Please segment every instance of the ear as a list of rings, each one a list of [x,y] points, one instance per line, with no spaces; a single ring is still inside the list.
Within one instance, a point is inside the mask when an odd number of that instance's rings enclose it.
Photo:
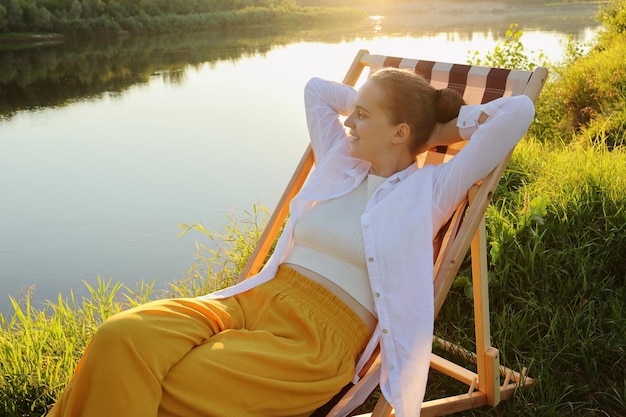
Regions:
[[[396,130],[392,139],[392,144],[400,144],[405,143],[409,140],[411,132],[411,128],[407,123],[403,122],[396,126]]]

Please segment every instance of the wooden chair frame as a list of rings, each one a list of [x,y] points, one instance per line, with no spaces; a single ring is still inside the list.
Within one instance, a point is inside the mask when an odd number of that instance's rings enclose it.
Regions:
[[[476,352],[469,352],[450,342],[437,338],[436,342],[448,351],[461,352],[462,356],[475,361],[477,371],[473,372],[451,361],[432,354],[430,367],[468,385],[468,393],[423,402],[421,415],[425,417],[444,415],[486,405],[493,406],[510,397],[518,387],[532,384],[534,380],[526,376],[526,369],[517,372],[500,365],[498,349],[491,346],[487,276],[488,271],[486,235],[484,214],[510,158],[510,153],[491,173],[469,191],[467,200],[456,210],[436,247],[440,247],[435,262],[434,289],[436,317],[442,306],[468,250],[470,248],[474,299],[474,308]],[[269,221],[246,267],[240,276],[240,280],[246,279],[260,270],[288,214],[288,204],[301,188],[314,164],[314,157],[309,144]],[[524,94],[536,101],[547,78],[547,68],[539,67],[532,71],[514,71],[513,77],[508,76],[505,90],[490,92],[490,85],[482,86],[481,100],[485,102],[502,95]],[[419,72],[423,62],[429,68],[437,65],[449,68],[454,64],[438,63],[373,55],[366,50],[360,50],[357,55],[342,82],[354,86],[367,66],[373,69],[385,66],[408,67]],[[380,358],[377,353],[371,360],[359,383],[349,389],[327,416],[337,415],[343,408],[348,399],[364,387],[371,392],[378,380],[380,369]],[[508,70],[462,65],[456,65],[466,74],[461,83],[467,82],[472,77],[485,78],[487,74]],[[385,417],[395,415],[393,409],[381,395],[372,413],[360,416]],[[454,82],[452,73],[448,73],[447,79],[437,79],[433,71],[430,83],[438,88],[450,86]],[[472,69],[478,69],[479,76],[472,75]],[[465,97],[470,105],[477,100]]]

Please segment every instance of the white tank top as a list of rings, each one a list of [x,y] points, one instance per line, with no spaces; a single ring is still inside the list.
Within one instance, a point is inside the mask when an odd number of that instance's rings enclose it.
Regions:
[[[339,286],[375,316],[375,310],[366,265],[360,218],[371,195],[386,178],[370,174],[362,183],[349,193],[341,197],[317,203],[301,216],[294,229],[294,245],[282,262],[295,264],[319,274]]]

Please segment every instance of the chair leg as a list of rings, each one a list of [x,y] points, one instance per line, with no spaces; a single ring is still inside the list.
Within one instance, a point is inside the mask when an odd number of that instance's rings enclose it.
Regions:
[[[393,408],[381,394],[381,395],[376,404],[370,417],[390,417]]]

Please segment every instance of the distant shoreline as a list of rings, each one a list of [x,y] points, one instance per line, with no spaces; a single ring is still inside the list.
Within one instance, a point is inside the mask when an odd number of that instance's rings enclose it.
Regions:
[[[49,43],[56,43],[64,41],[66,38],[64,35],[56,33],[48,33],[44,34],[36,33],[13,33],[11,34],[0,34],[0,44],[16,43],[19,44],[27,44],[40,43],[44,44]]]
[[[536,14],[538,9],[549,10],[549,15],[558,16],[566,8],[568,16],[577,15],[582,17],[589,16],[590,8],[597,8],[598,13],[602,6],[608,5],[610,1],[540,4],[511,4],[506,2],[490,1],[462,2],[429,0],[424,2],[417,2],[395,3],[383,5],[355,6],[349,9],[364,11],[369,15],[392,16],[403,15],[410,11],[413,21],[409,24],[427,27],[432,23],[432,14],[442,13],[442,19],[448,19],[452,25],[458,24],[462,25],[468,21],[494,23],[502,19],[511,20],[507,17],[514,13],[521,19],[528,14]],[[62,42],[72,37],[59,33],[34,33],[16,33],[0,34],[0,45],[4,46],[8,44],[21,45],[45,44]],[[415,13],[424,12],[424,21],[415,20]],[[113,34],[103,34],[103,36],[125,36],[124,32]],[[549,17],[547,11],[545,17]]]
[[[317,8],[305,7],[288,10],[259,7],[218,12],[154,15],[155,16],[139,15],[112,17],[104,12],[98,16],[90,18],[63,19],[56,22],[48,32],[38,31],[36,25],[28,27],[29,32],[0,33],[0,45],[13,44],[26,44],[56,42],[77,38],[92,37],[97,38],[122,37],[136,35],[151,35],[165,33],[198,32],[223,29],[274,26],[289,28],[295,26],[334,24],[338,21],[353,20],[357,19],[366,20],[368,14],[361,8],[345,8],[333,7]]]

